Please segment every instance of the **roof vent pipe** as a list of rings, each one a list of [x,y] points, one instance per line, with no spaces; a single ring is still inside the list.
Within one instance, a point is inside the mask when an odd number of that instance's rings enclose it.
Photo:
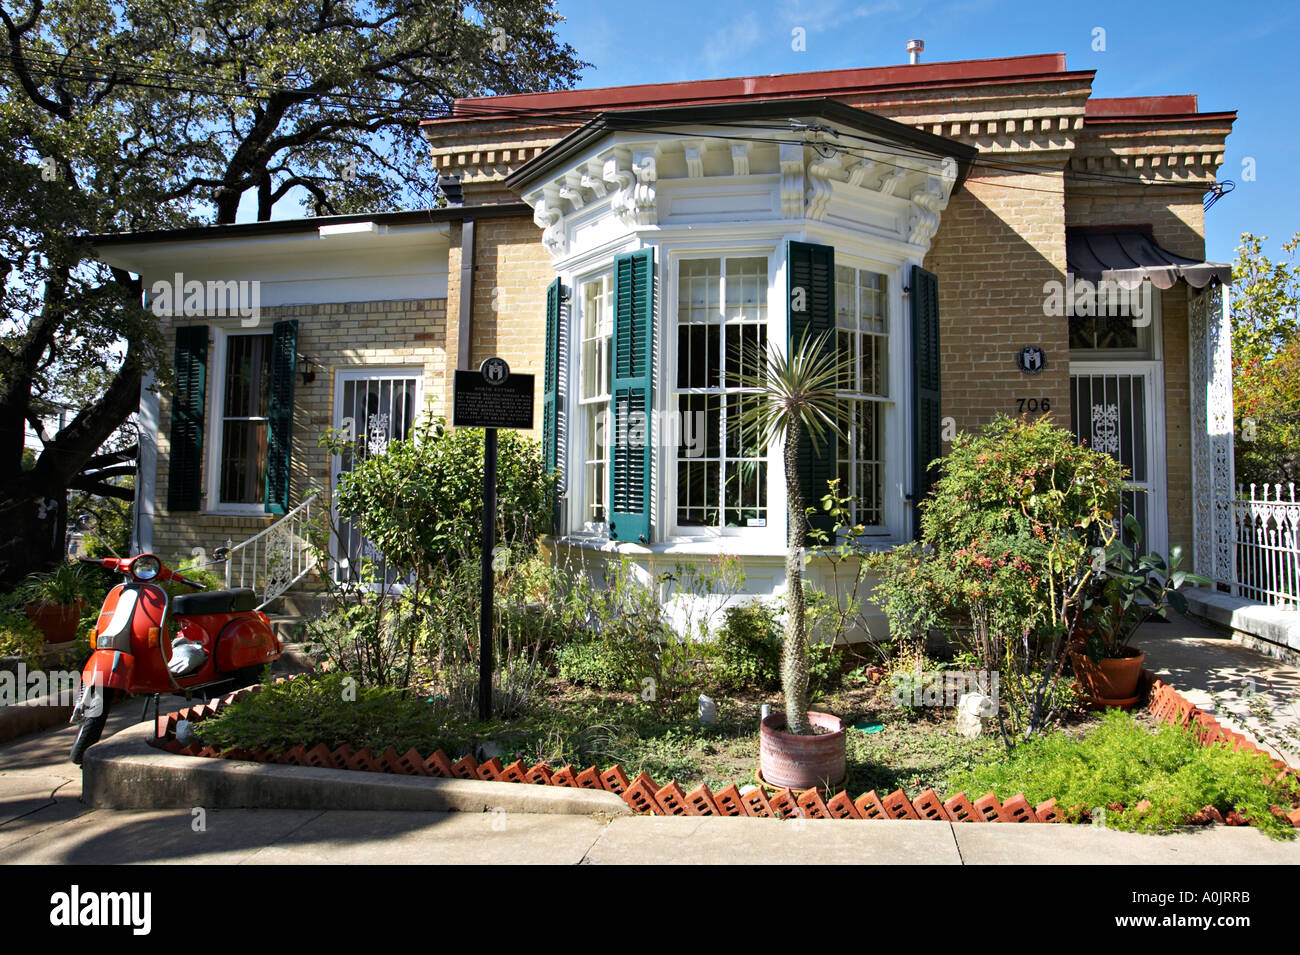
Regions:
[[[912,39],[907,42],[906,48],[909,55],[909,62],[914,65],[919,62],[919,54],[924,51],[925,47],[924,41],[919,39]]]

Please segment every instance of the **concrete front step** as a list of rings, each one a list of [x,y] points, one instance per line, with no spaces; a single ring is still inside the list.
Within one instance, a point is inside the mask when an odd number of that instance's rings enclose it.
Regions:
[[[298,590],[291,590],[275,598],[264,608],[269,617],[294,617],[304,619],[314,619],[324,614],[328,607],[329,598],[324,593]]]

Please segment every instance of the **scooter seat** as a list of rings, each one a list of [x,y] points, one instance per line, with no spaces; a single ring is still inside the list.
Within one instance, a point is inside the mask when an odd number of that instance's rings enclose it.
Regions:
[[[172,613],[179,615],[222,614],[248,612],[254,609],[257,603],[255,591],[247,588],[220,590],[181,595],[174,598],[171,607]]]

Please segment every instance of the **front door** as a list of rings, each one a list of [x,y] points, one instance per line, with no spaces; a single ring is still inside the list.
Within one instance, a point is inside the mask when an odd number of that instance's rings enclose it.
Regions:
[[[1122,514],[1134,514],[1143,529],[1142,552],[1167,553],[1167,520],[1165,490],[1165,449],[1163,415],[1160,405],[1162,379],[1159,362],[1075,362],[1071,363],[1071,430],[1086,446],[1112,454],[1129,472],[1129,489],[1122,494]]]
[[[422,369],[342,370],[336,374],[334,427],[351,436],[350,448],[334,458],[334,484],[357,465],[371,456],[384,453],[390,442],[403,440],[409,435],[420,407]],[[376,584],[382,579],[390,586],[398,582],[394,573],[383,565],[382,556],[351,523],[339,517],[336,509],[332,509],[333,526],[332,543],[335,579],[341,582],[363,582]]]

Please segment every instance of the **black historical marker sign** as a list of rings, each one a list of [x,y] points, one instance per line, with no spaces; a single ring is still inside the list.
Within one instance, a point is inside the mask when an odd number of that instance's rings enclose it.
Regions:
[[[512,374],[503,360],[494,358],[486,360],[478,371],[456,370],[454,378],[453,403],[453,425],[457,427],[474,427],[531,430],[534,426],[534,374]]]

